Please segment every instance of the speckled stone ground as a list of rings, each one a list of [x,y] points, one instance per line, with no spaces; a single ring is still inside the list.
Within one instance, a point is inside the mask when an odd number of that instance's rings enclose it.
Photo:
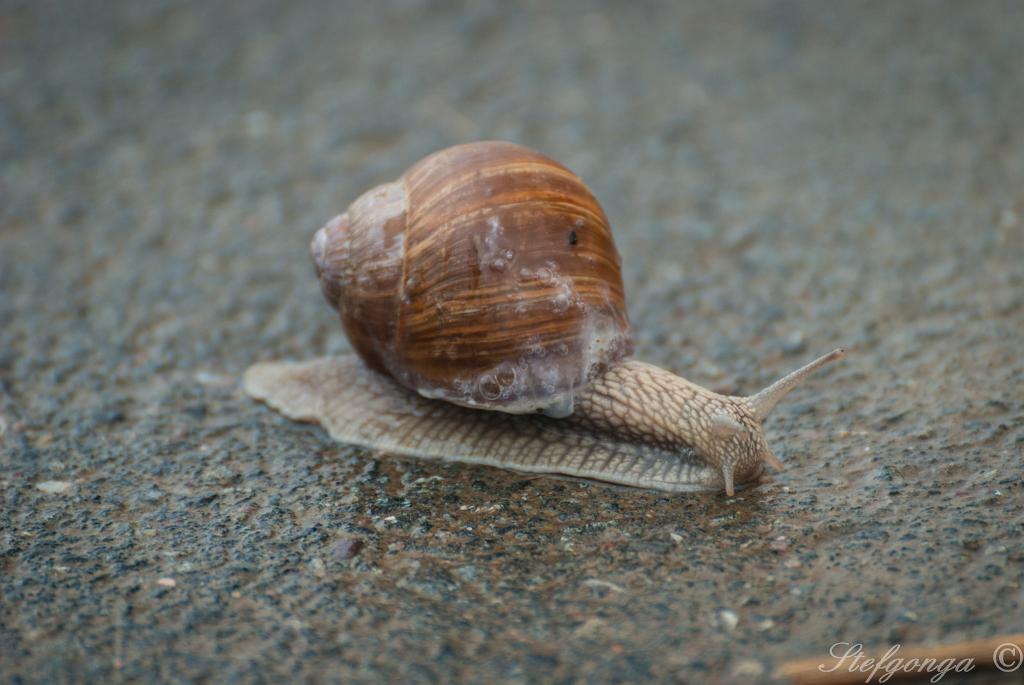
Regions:
[[[712,1],[656,7],[648,3],[397,3],[379,9],[328,2],[3,2],[0,10],[0,674],[5,681],[336,682],[758,682],[783,660],[823,653],[836,641],[910,644],[1024,630],[1024,347],[1024,6],[1015,2],[722,3]],[[240,394],[237,377],[253,361],[341,352],[348,347],[311,274],[305,248],[312,231],[368,185],[391,178],[428,151],[456,142],[493,136],[537,147],[579,172],[601,198],[617,232],[639,356],[723,391],[750,392],[819,353],[843,345],[852,355],[780,405],[766,433],[789,468],[773,482],[730,499],[717,495],[666,496],[470,467],[401,461],[332,443],[319,428],[292,424]]]

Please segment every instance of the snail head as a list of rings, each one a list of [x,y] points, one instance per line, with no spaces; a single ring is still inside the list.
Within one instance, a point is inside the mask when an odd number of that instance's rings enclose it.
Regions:
[[[734,483],[752,480],[759,475],[765,463],[777,471],[783,470],[784,466],[771,450],[763,434],[763,421],[778,402],[811,374],[826,364],[845,357],[844,349],[837,349],[793,372],[754,395],[747,397],[730,397],[716,407],[717,412],[710,417],[710,432],[712,439],[698,450],[709,463],[719,469],[722,483],[728,495],[734,495]]]

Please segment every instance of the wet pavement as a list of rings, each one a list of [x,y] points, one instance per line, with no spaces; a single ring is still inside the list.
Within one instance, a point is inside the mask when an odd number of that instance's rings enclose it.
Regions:
[[[1024,631],[1024,355],[1024,130],[1023,5],[1007,2],[609,4],[397,3],[376,10],[335,2],[3,3],[0,8],[0,675],[5,681],[334,682],[763,682],[780,661],[825,653],[837,641],[911,645]],[[362,191],[446,144],[484,138],[505,138],[542,150],[581,174],[605,206],[618,242],[638,356],[722,392],[750,393],[820,353],[844,345],[850,357],[793,393],[767,422],[766,437],[788,467],[773,482],[738,494],[665,495],[472,467],[401,460],[332,442],[320,428],[292,423],[240,393],[238,377],[255,360],[308,358],[349,349],[312,276],[306,248],[312,232]]]

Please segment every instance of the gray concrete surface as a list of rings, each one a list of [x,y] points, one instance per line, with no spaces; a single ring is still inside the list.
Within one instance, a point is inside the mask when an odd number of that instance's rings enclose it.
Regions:
[[[911,644],[1024,630],[1024,354],[1024,105],[1024,6],[1016,2],[483,3],[181,2],[2,2],[0,17],[0,677],[12,682],[758,682],[782,660],[825,653],[835,641]],[[305,248],[312,231],[362,190],[445,144],[493,136],[537,147],[579,172],[607,207],[621,250],[638,355],[719,390],[749,392],[835,345],[852,349],[848,361],[811,382],[775,413],[766,434],[789,468],[773,482],[730,499],[717,495],[667,496],[467,467],[402,461],[332,443],[318,428],[293,424],[239,394],[236,379],[256,359],[311,357],[348,348],[311,275]]]

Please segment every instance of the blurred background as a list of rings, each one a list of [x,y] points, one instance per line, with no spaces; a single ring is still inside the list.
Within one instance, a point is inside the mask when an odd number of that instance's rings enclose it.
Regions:
[[[1014,2],[266,2],[6,2],[0,3],[0,489],[0,673],[15,679],[449,681],[766,681],[782,660],[822,654],[840,640],[882,645],[961,639],[1023,629],[1024,527],[1020,457],[1024,444],[1024,128],[1024,5]],[[715,494],[673,497],[459,466],[402,462],[330,442],[319,429],[291,424],[239,394],[236,377],[258,359],[302,359],[349,348],[312,275],[306,248],[313,231],[371,185],[392,179],[425,154],[457,142],[503,138],[538,149],[580,174],[604,205],[619,245],[638,356],[723,392],[751,392],[827,349],[849,347],[851,358],[780,405],[766,435],[789,468],[774,481],[730,501]]]

